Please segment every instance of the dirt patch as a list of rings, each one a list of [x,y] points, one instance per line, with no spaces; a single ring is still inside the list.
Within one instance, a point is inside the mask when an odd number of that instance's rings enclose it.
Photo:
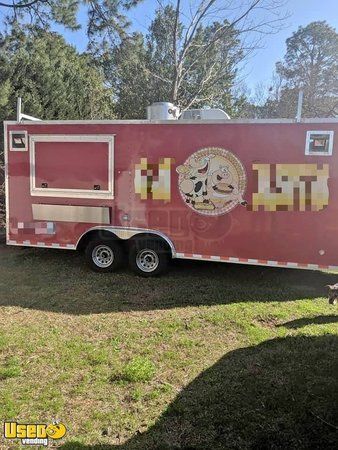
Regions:
[[[278,320],[276,317],[272,316],[262,317],[260,316],[256,318],[255,321],[258,325],[263,326],[270,329],[276,328],[278,325]]]

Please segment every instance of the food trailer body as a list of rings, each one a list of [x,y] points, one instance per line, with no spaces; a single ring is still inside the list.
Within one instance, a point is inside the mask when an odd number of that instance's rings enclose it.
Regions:
[[[111,269],[104,247],[110,238],[115,244],[115,264],[128,250],[128,243],[133,243],[136,268],[147,274],[158,273],[154,268],[154,255],[139,252],[148,248],[156,254],[162,252],[173,258],[180,258],[311,269],[336,269],[338,264],[338,119],[305,119],[298,122],[292,120],[124,121],[8,121],[4,123],[6,179],[7,244],[14,245],[75,250],[87,246],[93,241],[96,246],[91,246],[94,268],[105,270]]]

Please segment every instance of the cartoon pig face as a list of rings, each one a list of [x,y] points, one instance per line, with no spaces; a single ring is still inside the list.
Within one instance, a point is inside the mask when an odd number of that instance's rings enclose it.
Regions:
[[[211,176],[212,182],[213,185],[217,185],[221,183],[231,185],[233,182],[233,177],[229,170],[226,166],[220,166],[219,169],[214,171]]]

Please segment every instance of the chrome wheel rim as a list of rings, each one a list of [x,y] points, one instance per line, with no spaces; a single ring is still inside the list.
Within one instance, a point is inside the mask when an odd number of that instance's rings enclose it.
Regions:
[[[142,250],[137,254],[136,261],[137,266],[141,271],[146,272],[152,272],[156,270],[159,265],[159,258],[158,254],[154,251],[150,249],[146,249]]]
[[[109,246],[105,245],[98,245],[93,249],[92,254],[92,259],[96,266],[100,267],[101,268],[106,268],[110,266],[113,263],[114,259],[114,255],[113,251]]]

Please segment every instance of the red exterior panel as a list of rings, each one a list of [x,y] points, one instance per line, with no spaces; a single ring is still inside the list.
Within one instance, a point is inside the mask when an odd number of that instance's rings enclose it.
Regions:
[[[92,190],[94,185],[100,185],[103,190],[108,190],[108,157],[107,144],[102,142],[73,142],[69,143],[59,142],[39,142],[36,144],[35,159],[35,176],[36,186],[41,186],[42,183],[47,183],[49,188],[66,189],[79,189]],[[92,157],[94,152],[95,158]]]
[[[170,239],[179,257],[310,268],[338,266],[338,142],[338,123],[230,123],[215,124],[153,123],[28,123],[18,124],[10,123],[6,126],[7,160],[8,243],[28,245],[58,245],[65,248],[75,248],[81,236],[90,228],[101,226],[148,229],[163,233]],[[106,142],[35,142],[35,185],[40,187],[46,182],[49,188],[80,190],[74,195],[52,195],[32,191],[32,162],[30,137],[40,135],[113,137],[112,159],[110,161]],[[62,220],[38,216],[44,205],[56,205],[103,208],[105,214],[109,211],[109,222],[95,218],[88,222],[71,220],[71,215],[61,209]],[[332,155],[305,155],[306,133],[311,130],[334,131]],[[27,151],[9,151],[10,131],[27,131]],[[109,176],[113,184],[111,193],[100,196],[100,191],[109,191]],[[90,191],[90,195],[81,195],[84,190]]]

